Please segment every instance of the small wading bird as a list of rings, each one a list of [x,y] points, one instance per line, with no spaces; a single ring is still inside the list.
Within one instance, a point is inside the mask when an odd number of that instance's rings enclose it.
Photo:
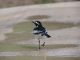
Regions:
[[[46,30],[42,25],[40,21],[31,21],[34,23],[35,27],[33,30],[33,34],[35,35],[46,36],[48,38],[52,37],[46,32]],[[44,47],[45,46],[45,42],[41,45]]]

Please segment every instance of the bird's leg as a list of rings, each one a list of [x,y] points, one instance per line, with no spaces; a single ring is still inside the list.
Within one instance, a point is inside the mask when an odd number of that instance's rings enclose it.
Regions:
[[[41,46],[45,47],[45,41]]]
[[[40,44],[41,46],[40,41],[40,36],[38,37],[39,49],[41,49]]]

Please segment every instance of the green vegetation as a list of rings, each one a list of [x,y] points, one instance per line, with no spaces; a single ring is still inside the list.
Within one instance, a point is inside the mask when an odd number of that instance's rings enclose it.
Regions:
[[[67,0],[61,0],[59,1],[59,0],[6,0],[4,1],[4,0],[0,0],[0,8],[5,8],[5,7],[13,7],[13,6],[34,5],[34,4],[56,3],[56,2],[67,2]],[[70,1],[73,1],[73,0],[70,0]],[[77,0],[77,1],[79,1]],[[68,0],[69,1],[69,0]]]
[[[42,4],[49,3],[53,3],[57,1],[55,0],[34,0],[34,3],[37,4]]]
[[[30,22],[21,22],[23,23],[19,23],[15,25],[14,24],[13,31],[14,32],[6,34],[7,38],[8,37],[5,42],[11,42],[9,43],[14,42],[15,42],[23,40],[28,40],[32,38],[33,38],[32,32],[31,34],[33,28],[32,27],[32,23]]]
[[[6,51],[11,50],[17,50],[18,48],[18,50],[22,49],[20,50],[29,49],[30,46],[30,50],[33,50],[31,49],[36,50],[37,46],[32,45],[34,46],[26,45],[24,45],[24,48],[22,47],[23,45],[19,45],[13,44],[19,41],[23,41],[28,40],[33,38],[33,37],[32,33],[31,33],[34,26],[31,22],[21,22],[23,23],[19,23],[15,25],[14,24],[13,31],[14,32],[6,34],[7,38],[4,42],[6,44],[1,43],[3,44],[0,43],[0,50],[2,51],[6,50],[4,51],[8,50]],[[75,26],[76,25],[71,24],[67,23],[69,24],[65,23],[67,24],[63,23],[59,23],[55,22],[57,23],[53,22],[42,22],[42,24],[48,29],[46,30],[51,30],[58,29],[67,28]],[[68,47],[71,46],[73,45],[63,45],[64,46],[60,45],[58,47],[57,45],[58,49],[59,47],[63,47],[64,48],[66,46]],[[53,45],[51,46],[46,46],[46,48],[51,48],[56,48],[56,46],[54,47]],[[72,46],[76,47],[75,46],[75,45]],[[25,47],[26,47],[26,48],[25,49]],[[33,47],[34,47],[34,48],[33,49]]]
[[[80,57],[51,57],[53,56],[49,57],[51,56],[47,57],[47,60],[80,60]]]
[[[64,23],[52,22],[42,22],[43,26],[44,26],[49,30],[60,29],[65,28],[69,28],[71,27],[78,26],[71,23]],[[30,22],[24,22],[16,24],[13,28],[15,33],[16,32],[26,32],[27,33],[32,32],[33,27],[34,29],[34,24],[33,24]]]
[[[30,32],[31,32],[33,28],[33,26],[32,22],[23,22],[19,23],[15,25],[14,24],[13,30],[14,28],[14,32],[27,32],[25,33]]]
[[[69,28],[71,27],[78,26],[71,23],[64,23],[52,22],[43,22],[44,26],[49,30],[53,30],[58,29]]]
[[[6,38],[5,42],[10,42],[11,43],[23,40],[27,40],[32,39],[33,35],[30,33],[25,33],[27,32],[23,33],[10,33],[6,34],[7,38]]]
[[[3,1],[5,0],[0,0],[0,7],[3,8],[7,7],[20,6],[27,5],[40,4],[49,3],[53,3],[57,1],[55,0],[7,0]]]
[[[25,45],[27,44],[21,45],[16,44],[4,43],[0,43],[0,51],[37,51],[38,47],[39,46],[31,45]]]
[[[77,47],[77,45],[73,44],[55,44],[53,45],[47,45],[44,47],[42,48],[45,49],[54,49],[65,48],[70,48]]]
[[[18,56],[14,57],[0,57],[0,60],[45,60],[45,57],[43,56]],[[46,60],[80,60],[80,57],[58,57],[48,56],[47,55]]]
[[[33,25],[31,21],[29,22],[25,22],[19,23],[15,25],[14,24],[13,31],[14,32],[6,34],[7,38],[8,37],[5,42],[11,42],[9,43],[14,42],[24,40],[28,40],[34,38],[32,33],[31,33],[34,27],[34,23]],[[79,25],[75,25],[70,23],[64,23],[50,22],[42,22],[43,26],[48,30],[52,30],[59,29],[68,28],[76,26],[77,26]]]
[[[6,43],[0,43],[0,51],[38,51],[38,45],[34,45],[24,44],[25,45],[18,44]],[[43,49],[55,49],[64,48],[68,48],[77,47],[77,45],[73,44],[57,44],[53,45],[47,45],[43,48],[44,47],[40,47]]]

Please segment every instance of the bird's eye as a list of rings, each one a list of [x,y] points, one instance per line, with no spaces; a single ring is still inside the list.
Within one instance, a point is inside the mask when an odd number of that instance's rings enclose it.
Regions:
[[[39,23],[37,22],[35,23],[39,25]]]

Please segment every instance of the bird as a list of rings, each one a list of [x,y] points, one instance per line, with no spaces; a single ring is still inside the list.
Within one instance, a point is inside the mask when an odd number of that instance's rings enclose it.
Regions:
[[[33,34],[36,35],[46,36],[48,38],[52,37],[47,33],[46,28],[45,29],[40,21],[31,21],[33,22],[35,26],[33,30]]]

